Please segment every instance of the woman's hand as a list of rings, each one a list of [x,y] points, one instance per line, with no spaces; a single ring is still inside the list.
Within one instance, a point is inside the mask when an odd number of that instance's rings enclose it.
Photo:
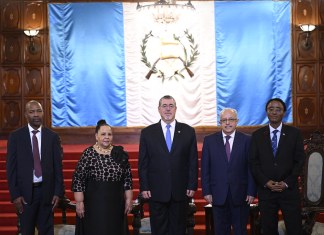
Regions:
[[[131,212],[132,210],[133,203],[132,199],[126,199],[125,202],[125,208],[124,213],[127,214]]]
[[[84,218],[85,208],[84,210],[84,205],[83,201],[79,202],[76,202],[76,212],[79,217],[80,218]]]

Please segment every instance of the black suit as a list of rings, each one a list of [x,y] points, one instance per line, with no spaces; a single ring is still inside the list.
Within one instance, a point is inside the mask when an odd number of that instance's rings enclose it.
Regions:
[[[289,126],[283,124],[278,145],[276,156],[273,155],[271,145],[269,126],[262,127],[253,133],[252,136],[250,160],[252,172],[258,185],[258,190],[259,204],[261,215],[263,234],[278,234],[278,228],[277,213],[280,208],[283,214],[288,234],[295,235],[301,234],[301,223],[300,198],[298,184],[298,178],[304,162],[305,156],[303,145],[303,139],[299,129]],[[284,181],[289,187],[281,192],[273,192],[265,186],[270,179],[277,182]]]
[[[150,207],[152,234],[175,235],[182,235],[184,231],[186,219],[186,211],[184,207],[187,205],[186,189],[197,191],[198,181],[198,160],[196,136],[193,128],[183,123],[176,122],[171,152],[168,151],[160,121],[142,130],[140,139],[139,156],[139,167],[140,191],[151,191]],[[161,220],[167,221],[170,215],[166,214],[164,218],[157,219],[155,215],[156,209],[161,207],[169,207],[169,212],[174,209],[173,213],[176,213],[180,220],[176,221],[171,221],[177,223],[178,230],[173,232],[168,223],[160,223]],[[179,204],[183,210],[179,210],[173,207],[173,206]]]
[[[42,179],[42,183],[41,187],[33,188],[33,172],[34,168],[33,161],[33,155],[30,135],[28,126],[25,126],[11,133],[8,140],[7,151],[7,160],[6,164],[7,172],[7,176],[11,200],[12,201],[19,197],[23,197],[27,204],[24,207],[24,212],[20,215],[22,234],[31,234],[31,232],[35,227],[37,225],[41,234],[53,234],[53,215],[46,221],[43,217],[51,215],[52,205],[52,200],[54,195],[61,197],[63,194],[62,158],[60,144],[58,135],[46,127],[41,129],[41,157]],[[38,200],[40,204],[40,207],[36,206]]]

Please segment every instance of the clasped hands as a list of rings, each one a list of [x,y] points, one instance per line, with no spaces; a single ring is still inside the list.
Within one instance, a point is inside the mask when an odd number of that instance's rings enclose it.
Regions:
[[[205,195],[204,198],[209,204],[212,204],[213,201],[212,196],[213,195]],[[253,203],[254,199],[254,197],[249,195],[247,195],[245,202],[246,200],[247,204],[249,204]]]
[[[285,191],[283,190],[287,189],[287,187],[286,183],[282,181],[278,182],[271,180],[270,180],[266,183],[266,187],[272,191],[273,192],[280,192]]]

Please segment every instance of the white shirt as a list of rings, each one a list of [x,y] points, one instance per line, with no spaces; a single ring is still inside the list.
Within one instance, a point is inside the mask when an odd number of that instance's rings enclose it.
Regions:
[[[174,119],[174,121],[170,123],[170,128],[171,138],[172,143],[173,141],[174,134],[176,122]],[[161,118],[161,125],[164,135],[165,138],[166,136],[167,126],[166,128],[167,123],[165,123]]]
[[[277,147],[280,139],[280,138],[282,127],[282,122],[279,127],[276,129],[275,129],[271,126],[269,124],[270,132],[270,138],[271,140],[274,134],[273,133],[274,130],[278,130],[277,134],[276,132],[277,138]]]
[[[236,131],[236,129],[232,134],[228,135],[232,137],[230,138],[229,139],[230,149],[232,152],[232,148],[233,144]],[[223,138],[224,144],[225,146],[226,142],[226,137],[227,135],[222,131]]]

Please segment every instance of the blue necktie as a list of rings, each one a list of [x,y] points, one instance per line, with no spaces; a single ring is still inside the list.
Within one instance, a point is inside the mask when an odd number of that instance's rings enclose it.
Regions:
[[[273,136],[271,140],[272,146],[273,155],[275,156],[276,155],[277,147],[277,134],[278,130],[274,130],[273,132]]]
[[[171,151],[172,140],[171,139],[171,134],[170,129],[171,125],[169,124],[167,124],[166,127],[167,128],[166,135],[166,142],[169,152]]]
[[[228,135],[225,136],[226,140],[225,146],[226,152],[226,153],[228,161],[230,160],[230,146],[229,139],[232,137]]]

